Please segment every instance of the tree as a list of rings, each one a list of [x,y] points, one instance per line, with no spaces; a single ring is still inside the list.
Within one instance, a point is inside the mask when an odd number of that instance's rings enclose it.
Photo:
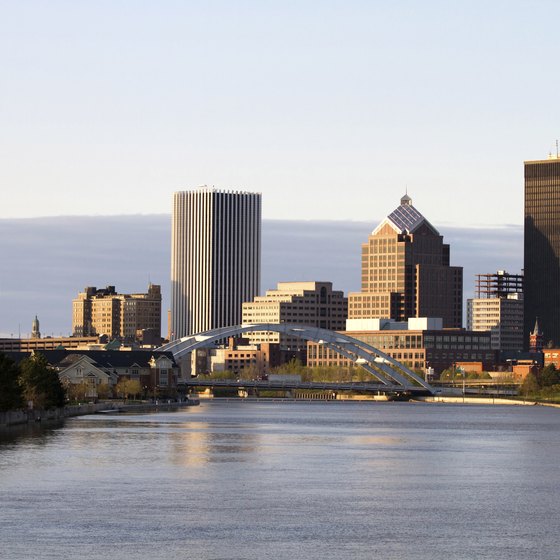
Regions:
[[[260,372],[258,366],[255,364],[250,364],[249,366],[244,368],[240,370],[238,375],[240,380],[257,380],[260,376]]]
[[[17,409],[23,407],[23,396],[21,387],[18,381],[20,370],[14,362],[0,352],[0,411],[5,411]]]
[[[303,375],[305,372],[305,368],[300,360],[296,358],[292,358],[289,362],[283,364],[275,368],[274,373],[283,374],[298,374]]]
[[[139,380],[133,379],[135,380],[128,380],[127,388],[128,396],[132,395],[136,399],[140,394],[142,390],[142,388],[141,384]]]
[[[560,376],[554,364],[549,364],[543,368],[538,378],[539,385],[542,387],[549,387],[556,384],[560,383]]]
[[[530,373],[525,377],[520,387],[520,394],[526,397],[531,396],[529,395],[535,396],[539,391],[539,385],[536,378],[534,374]]]
[[[104,399],[108,398],[111,394],[111,388],[109,384],[107,383],[99,383],[101,384],[97,385],[97,390],[98,398],[103,399]],[[141,386],[140,389],[141,391]]]
[[[70,401],[83,401],[88,399],[88,393],[90,389],[90,385],[85,381],[78,383],[70,383],[68,382],[65,386],[67,396]]]
[[[57,373],[54,369],[50,367],[45,357],[40,354],[34,354],[29,358],[23,360],[20,365],[21,372],[20,381],[24,397],[26,401],[32,401],[35,408],[42,409],[47,409],[65,406],[65,391]]]
[[[117,395],[121,395],[123,398],[127,399],[132,396],[136,396],[140,394],[142,390],[141,383],[137,380],[126,379],[122,379],[116,384],[116,389]]]

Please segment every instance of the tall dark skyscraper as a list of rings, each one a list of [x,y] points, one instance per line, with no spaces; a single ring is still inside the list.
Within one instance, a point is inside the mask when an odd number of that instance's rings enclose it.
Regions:
[[[537,317],[545,342],[552,341],[556,345],[560,344],[560,159],[557,155],[546,160],[525,162],[525,209],[524,232],[524,279],[525,302],[524,327],[525,345],[529,340],[529,333],[533,330]]]

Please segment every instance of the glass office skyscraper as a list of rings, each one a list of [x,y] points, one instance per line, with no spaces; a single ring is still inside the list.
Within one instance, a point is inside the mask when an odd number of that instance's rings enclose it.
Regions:
[[[528,344],[529,334],[533,329],[537,318],[544,337],[545,342],[552,341],[554,345],[560,344],[560,158],[552,155],[548,160],[525,161],[524,270],[525,313],[524,326],[525,344]]]

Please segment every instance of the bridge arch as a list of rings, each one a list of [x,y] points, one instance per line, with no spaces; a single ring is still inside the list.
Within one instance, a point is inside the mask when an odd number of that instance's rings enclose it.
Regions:
[[[160,350],[171,351],[176,359],[180,359],[187,354],[197,349],[211,346],[217,341],[248,332],[274,332],[292,336],[324,345],[341,355],[360,365],[382,384],[393,389],[405,391],[423,389],[433,394],[435,390],[427,382],[404,365],[385,353],[370,345],[347,335],[320,328],[307,326],[284,323],[276,324],[263,323],[259,324],[238,325],[220,328],[184,337],[163,346]]]

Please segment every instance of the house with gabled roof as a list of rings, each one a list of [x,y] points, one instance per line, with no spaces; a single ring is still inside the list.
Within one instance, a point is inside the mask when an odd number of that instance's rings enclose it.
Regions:
[[[143,396],[148,397],[167,396],[175,396],[178,388],[179,368],[175,361],[172,353],[155,350],[136,350],[130,351],[108,350],[68,350],[61,349],[40,351],[47,360],[50,366],[56,369],[61,379],[68,383],[76,384],[86,382],[91,383],[92,388],[106,382],[112,389],[122,379],[138,380],[141,386]],[[9,352],[11,358],[18,362],[29,356],[30,352]]]

